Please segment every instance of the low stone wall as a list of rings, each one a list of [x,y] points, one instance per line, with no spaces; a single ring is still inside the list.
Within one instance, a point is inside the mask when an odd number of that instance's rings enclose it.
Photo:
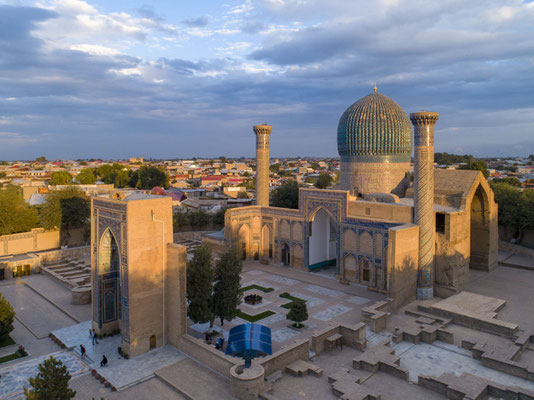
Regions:
[[[266,377],[279,370],[284,370],[286,366],[298,360],[309,360],[309,340],[304,339],[295,342],[295,343],[284,348],[265,358],[257,359],[256,363],[260,365],[264,368]]]
[[[534,249],[514,244],[501,240],[499,242],[499,249],[512,252],[516,254],[532,258],[534,258]]]
[[[200,230],[196,231],[192,231],[176,232],[173,235],[173,241],[176,243],[183,240],[192,240],[201,241],[203,240],[203,236],[204,234],[216,232],[216,230]]]
[[[203,237],[202,239],[202,243],[210,245],[214,253],[219,254],[223,254],[228,249],[226,245],[223,240],[219,240],[214,238],[208,237]]]
[[[205,343],[201,340],[195,338],[188,334],[186,334],[181,336],[178,345],[179,350],[185,353],[194,359],[214,370],[229,379],[232,378],[230,370],[235,365],[241,364],[244,362],[237,358],[227,356],[221,351],[212,346]]]
[[[41,252],[36,254],[40,259],[41,263],[45,262],[58,261],[64,259],[69,259],[90,257],[90,246],[88,245],[86,246],[82,246],[74,247],[63,249],[59,249]]]
[[[322,330],[314,332],[311,339],[311,349],[317,356],[325,351],[325,343],[327,338],[335,334],[342,334],[342,344],[355,348],[362,351],[366,348],[366,323],[359,323],[354,325],[335,325],[325,328]]]

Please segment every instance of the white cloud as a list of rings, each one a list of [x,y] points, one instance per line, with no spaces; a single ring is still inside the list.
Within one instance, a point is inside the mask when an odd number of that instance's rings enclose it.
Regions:
[[[95,44],[77,44],[75,45],[71,45],[69,49],[80,51],[91,55],[104,56],[112,56],[120,53],[115,49]]]

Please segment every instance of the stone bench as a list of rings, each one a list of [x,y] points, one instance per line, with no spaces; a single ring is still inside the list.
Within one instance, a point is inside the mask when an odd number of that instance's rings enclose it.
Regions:
[[[318,377],[322,376],[323,372],[321,368],[317,366],[312,363],[302,360],[297,360],[286,367],[286,373],[298,377],[302,377],[310,374]]]

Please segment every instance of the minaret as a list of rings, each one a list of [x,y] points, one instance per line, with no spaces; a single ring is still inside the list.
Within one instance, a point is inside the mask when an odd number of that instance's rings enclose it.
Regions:
[[[414,127],[414,223],[419,225],[419,247],[417,293],[417,299],[428,299],[433,297],[434,271],[434,175],[434,127],[439,117],[439,113],[422,111],[410,114],[410,119]]]
[[[265,124],[253,126],[253,129],[256,135],[256,204],[262,206],[269,206],[269,177],[270,173],[269,166],[269,137],[272,130],[272,126]]]

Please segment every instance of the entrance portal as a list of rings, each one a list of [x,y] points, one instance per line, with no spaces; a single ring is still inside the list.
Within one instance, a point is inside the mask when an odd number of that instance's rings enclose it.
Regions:
[[[337,234],[335,224],[332,218],[322,207],[313,217],[309,231],[309,269],[312,270],[331,265],[335,265],[336,261],[336,240]]]
[[[282,263],[287,266],[290,265],[290,251],[289,247],[287,243],[284,243],[283,247],[282,248]]]
[[[470,268],[488,270],[489,240],[490,231],[489,229],[488,206],[486,195],[479,184],[471,203],[471,235],[470,244],[471,248],[470,255]]]

